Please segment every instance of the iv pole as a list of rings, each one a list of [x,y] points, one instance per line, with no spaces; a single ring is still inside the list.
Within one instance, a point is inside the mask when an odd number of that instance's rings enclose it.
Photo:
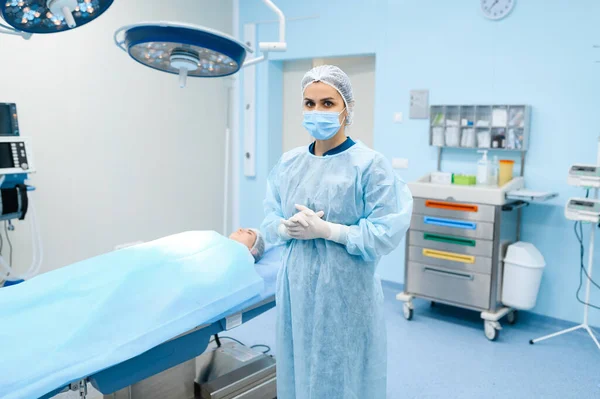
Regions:
[[[586,330],[599,349],[600,349],[600,344],[594,333],[588,323],[590,294],[593,268],[593,259],[595,235],[596,226],[592,224],[589,244],[588,265],[588,276],[586,286],[586,298],[584,306],[584,316],[583,323],[574,327],[567,329],[542,337],[530,340],[530,344],[532,344],[566,334],[578,330],[582,329]],[[596,165],[600,166],[600,136],[598,142],[598,148]],[[598,200],[598,188],[594,188],[594,199]]]

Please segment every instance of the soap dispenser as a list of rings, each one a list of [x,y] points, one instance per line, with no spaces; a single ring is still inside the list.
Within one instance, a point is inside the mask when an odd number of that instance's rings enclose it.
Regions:
[[[478,185],[487,185],[491,184],[491,164],[487,157],[488,152],[487,150],[479,151],[478,152],[483,154],[482,158],[478,161],[477,166],[477,175],[476,177]]]

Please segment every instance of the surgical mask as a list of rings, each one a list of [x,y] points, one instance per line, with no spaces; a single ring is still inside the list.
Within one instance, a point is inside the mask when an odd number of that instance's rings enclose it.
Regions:
[[[344,112],[345,108],[341,112],[321,111],[308,111],[304,112],[304,118],[303,125],[310,134],[317,140],[327,140],[332,138],[340,130],[341,126],[339,119],[339,116]]]

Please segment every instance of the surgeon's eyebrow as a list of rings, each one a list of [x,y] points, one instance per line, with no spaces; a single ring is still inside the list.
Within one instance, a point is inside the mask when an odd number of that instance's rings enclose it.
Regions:
[[[320,99],[317,101],[334,101],[336,100],[332,97],[328,97]],[[311,98],[305,96],[304,101],[311,101],[315,102],[315,100]]]

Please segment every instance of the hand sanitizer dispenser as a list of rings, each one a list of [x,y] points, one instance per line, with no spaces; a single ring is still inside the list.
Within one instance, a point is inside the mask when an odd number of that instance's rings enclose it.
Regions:
[[[487,156],[488,150],[477,151],[483,154],[482,158],[478,161],[477,166],[477,177],[476,175],[478,185],[487,185],[491,184],[491,168],[492,170],[491,164]]]

